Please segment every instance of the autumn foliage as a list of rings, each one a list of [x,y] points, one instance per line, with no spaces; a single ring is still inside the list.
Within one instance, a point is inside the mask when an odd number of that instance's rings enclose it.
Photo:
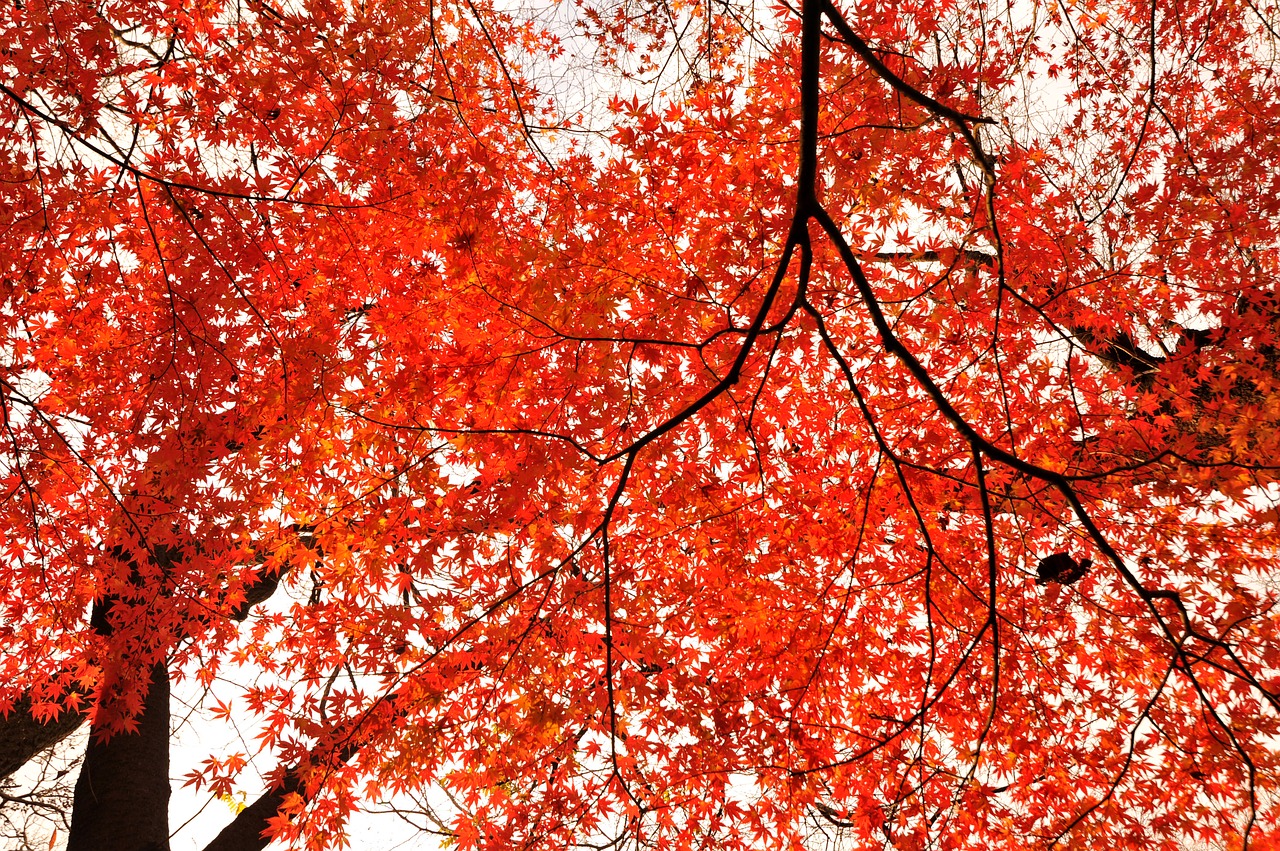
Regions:
[[[209,849],[332,846],[352,812],[378,800],[431,814],[453,848],[555,848],[614,842],[648,848],[1092,848],[1271,847],[1280,807],[1280,513],[1280,7],[1272,0],[742,2],[433,2],[14,0],[0,14],[0,734],[6,774],[85,718],[92,728],[70,824],[72,849],[168,848],[169,777],[212,796],[250,795]],[[254,737],[199,764],[169,764],[170,692],[182,691],[208,725],[236,723]]]

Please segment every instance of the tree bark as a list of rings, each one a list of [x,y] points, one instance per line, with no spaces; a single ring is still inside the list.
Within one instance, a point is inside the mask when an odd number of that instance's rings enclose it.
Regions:
[[[168,809],[170,794],[169,777],[170,693],[167,665],[161,661],[152,667],[149,686],[135,731],[104,737],[96,721],[75,790],[68,851],[169,851]]]
[[[45,722],[39,720],[32,714],[32,702],[29,696],[22,696],[8,715],[0,718],[0,780],[6,779],[41,752],[63,740],[82,725],[87,716],[81,711],[65,710],[55,719]]]

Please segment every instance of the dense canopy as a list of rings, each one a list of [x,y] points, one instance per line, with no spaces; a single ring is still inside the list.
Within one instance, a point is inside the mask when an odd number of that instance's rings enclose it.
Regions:
[[[1280,835],[1280,588],[1277,565],[1280,494],[1280,7],[1272,0],[808,0],[789,2],[390,0],[13,0],[0,15],[0,762],[6,776],[81,723],[91,728],[67,832],[71,849],[168,849],[170,782],[246,803],[209,849],[334,845],[353,811],[388,802],[457,848],[849,848],[1262,847]],[[205,724],[245,730],[242,748],[170,765],[171,691]]]

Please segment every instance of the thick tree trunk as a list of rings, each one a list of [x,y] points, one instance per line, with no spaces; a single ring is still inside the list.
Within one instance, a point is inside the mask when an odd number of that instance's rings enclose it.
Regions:
[[[170,693],[167,666],[162,662],[152,667],[150,683],[136,731],[116,734],[103,740],[96,722],[76,786],[68,851],[169,851],[168,809],[170,794],[169,777]]]
[[[68,851],[169,851],[168,807],[170,795],[169,776],[170,688],[167,666],[163,660],[152,667],[147,693],[134,731],[103,738],[100,726],[95,722],[75,790]],[[245,598],[229,615],[238,622],[246,619],[252,607],[268,599],[277,589],[283,573],[265,576],[244,589]],[[250,815],[263,811],[256,833],[263,831],[285,795],[297,789],[297,778],[292,772],[274,802],[257,804]],[[101,635],[109,636],[116,630],[110,616],[113,601],[109,599],[95,604],[90,626]],[[234,848],[264,848],[266,843],[254,835],[250,841]],[[242,828],[248,818],[236,821]],[[15,750],[15,760],[23,755]]]

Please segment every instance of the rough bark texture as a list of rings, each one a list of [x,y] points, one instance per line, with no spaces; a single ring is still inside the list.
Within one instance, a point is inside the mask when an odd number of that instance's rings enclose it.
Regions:
[[[68,851],[169,851],[168,809],[170,793],[169,778],[169,707],[170,691],[166,664],[162,662],[152,667],[150,684],[142,712],[137,718],[137,730],[101,739],[96,723],[76,786]]]

